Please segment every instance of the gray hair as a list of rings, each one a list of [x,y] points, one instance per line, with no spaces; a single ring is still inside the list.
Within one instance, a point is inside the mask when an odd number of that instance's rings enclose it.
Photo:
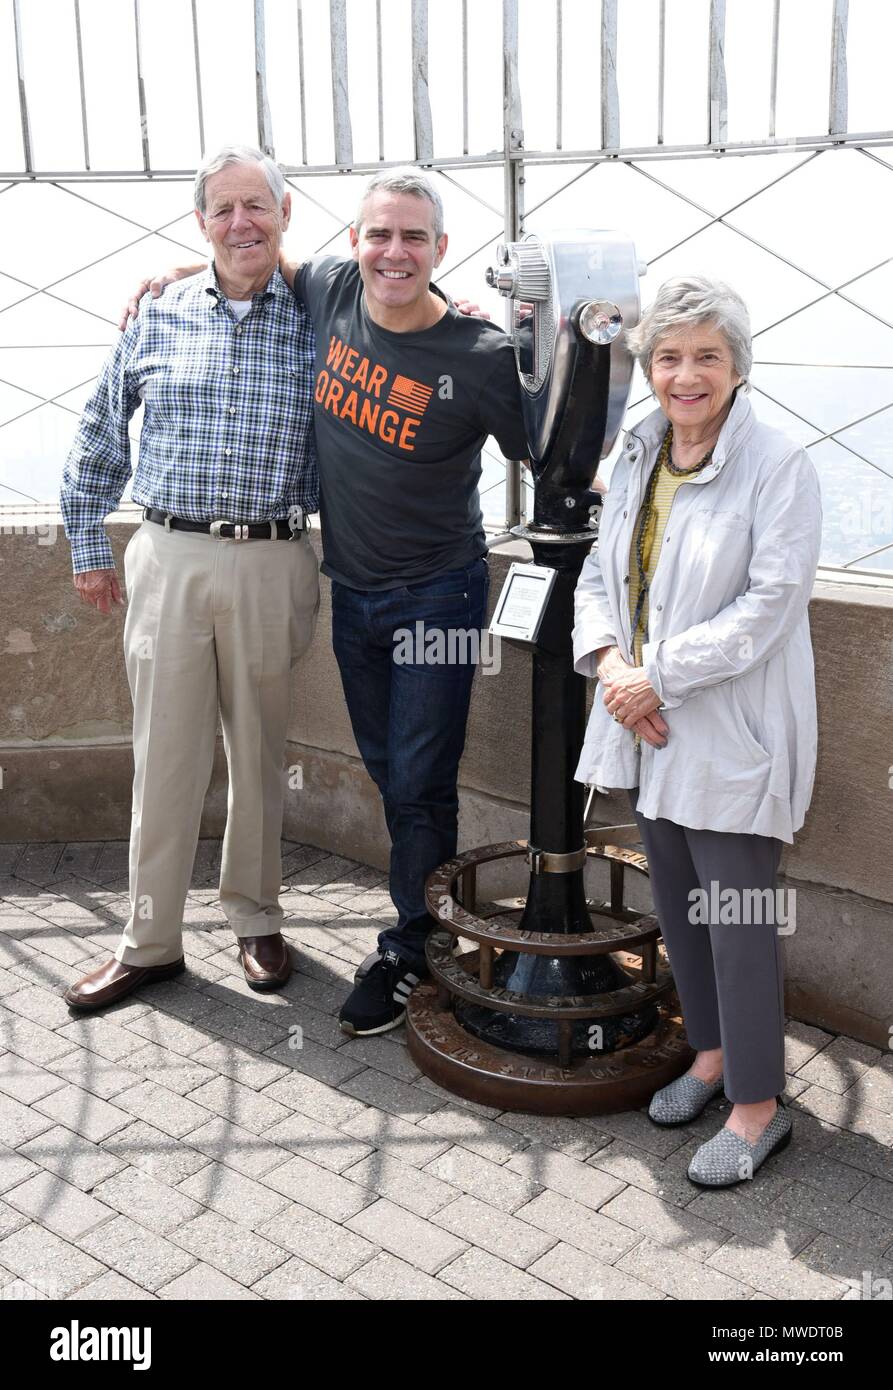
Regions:
[[[651,384],[651,365],[657,343],[666,334],[675,333],[698,324],[715,323],[727,341],[737,373],[746,384],[752,365],[752,336],[748,310],[741,296],[725,282],[699,276],[687,276],[670,279],[661,285],[652,304],[646,309],[637,325],[626,333],[626,342],[629,350],[638,360],[647,379]]]
[[[404,168],[384,171],[373,176],[364,187],[353,224],[355,230],[359,232],[362,224],[365,205],[370,196],[377,192],[405,193],[427,200],[433,208],[435,241],[440,239],[444,230],[444,214],[442,201],[433,183],[415,167]]]
[[[277,206],[281,207],[285,193],[285,181],[281,169],[271,158],[258,148],[245,145],[228,145],[203,160],[197,171],[194,187],[194,206],[203,216],[206,210],[206,184],[209,178],[232,164],[258,164],[262,169]]]

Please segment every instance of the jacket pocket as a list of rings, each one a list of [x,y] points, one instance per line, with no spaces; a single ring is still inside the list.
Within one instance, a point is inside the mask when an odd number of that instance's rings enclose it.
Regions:
[[[734,711],[742,742],[749,746],[757,758],[772,760],[772,754],[764,745],[765,734],[761,730],[762,721],[757,717],[749,700],[741,688],[738,680],[729,682],[729,694]]]
[[[702,524],[707,528],[721,531],[750,532],[751,528],[751,523],[750,519],[735,511],[726,509],[714,509],[701,512]]]
[[[772,764],[772,755],[752,733],[736,700],[732,681],[709,689],[669,713],[670,740],[674,745],[675,761],[682,757],[683,761],[679,769],[682,780],[694,788],[708,788],[749,795],[767,785]]]

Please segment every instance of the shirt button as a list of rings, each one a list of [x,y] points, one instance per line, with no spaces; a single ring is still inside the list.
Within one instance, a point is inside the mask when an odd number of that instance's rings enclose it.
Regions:
[[[656,608],[658,612],[662,611],[662,604],[657,604]]]
[[[229,495],[228,492],[225,491],[221,493],[221,497],[225,499],[227,499]]]
[[[235,330],[236,334],[241,334],[242,330],[241,326],[236,326]]]
[[[227,448],[223,451],[226,456],[230,456],[232,452],[231,448]]]
[[[234,416],[236,412],[236,408],[231,406],[229,409],[229,413]]]
[[[238,366],[234,366],[232,369],[233,374],[238,374],[239,370],[240,370]]]
[[[626,577],[625,575],[623,580],[624,584],[628,584],[629,582],[629,576],[627,575]]]
[[[623,518],[625,519],[627,516],[627,512],[625,509],[623,513]]]

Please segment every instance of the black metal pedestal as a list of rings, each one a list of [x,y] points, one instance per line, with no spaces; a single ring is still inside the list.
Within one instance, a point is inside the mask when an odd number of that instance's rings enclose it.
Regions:
[[[584,788],[574,777],[585,730],[586,679],[574,672],[571,641],[575,587],[591,541],[539,543],[532,541],[535,562],[556,568],[557,576],[532,659],[532,789],[530,845],[552,854],[570,854],[583,846]],[[547,957],[506,951],[494,963],[494,985],[533,999],[560,996],[593,996],[622,988],[630,979],[609,955]],[[541,933],[572,934],[590,931],[582,867],[564,873],[532,872],[520,929]],[[493,1012],[477,1005],[459,1004],[455,1015],[470,1034],[494,1045],[525,1053],[555,1054],[559,1045],[556,1022]],[[636,1041],[654,1029],[657,1017],[653,1006],[602,1023],[601,1049],[606,1053]],[[579,1056],[591,1055],[591,1037],[587,1020],[578,1021],[573,1030],[572,1053]]]

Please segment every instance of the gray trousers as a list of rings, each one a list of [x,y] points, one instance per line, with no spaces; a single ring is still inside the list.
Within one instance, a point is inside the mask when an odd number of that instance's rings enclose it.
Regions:
[[[771,890],[774,896],[782,844],[776,839],[752,834],[736,834],[688,828],[665,819],[647,819],[636,813],[649,868],[653,900],[676,983],[689,1042],[699,1052],[722,1047],[725,1094],[734,1104],[767,1101],[783,1091],[785,1085],[783,967],[776,921],[773,912],[763,913],[763,920],[746,920],[761,914],[745,911],[730,922],[722,920],[730,913],[693,910],[693,902],[701,905],[753,901],[747,890]],[[632,790],[629,797],[635,812],[639,789]]]

